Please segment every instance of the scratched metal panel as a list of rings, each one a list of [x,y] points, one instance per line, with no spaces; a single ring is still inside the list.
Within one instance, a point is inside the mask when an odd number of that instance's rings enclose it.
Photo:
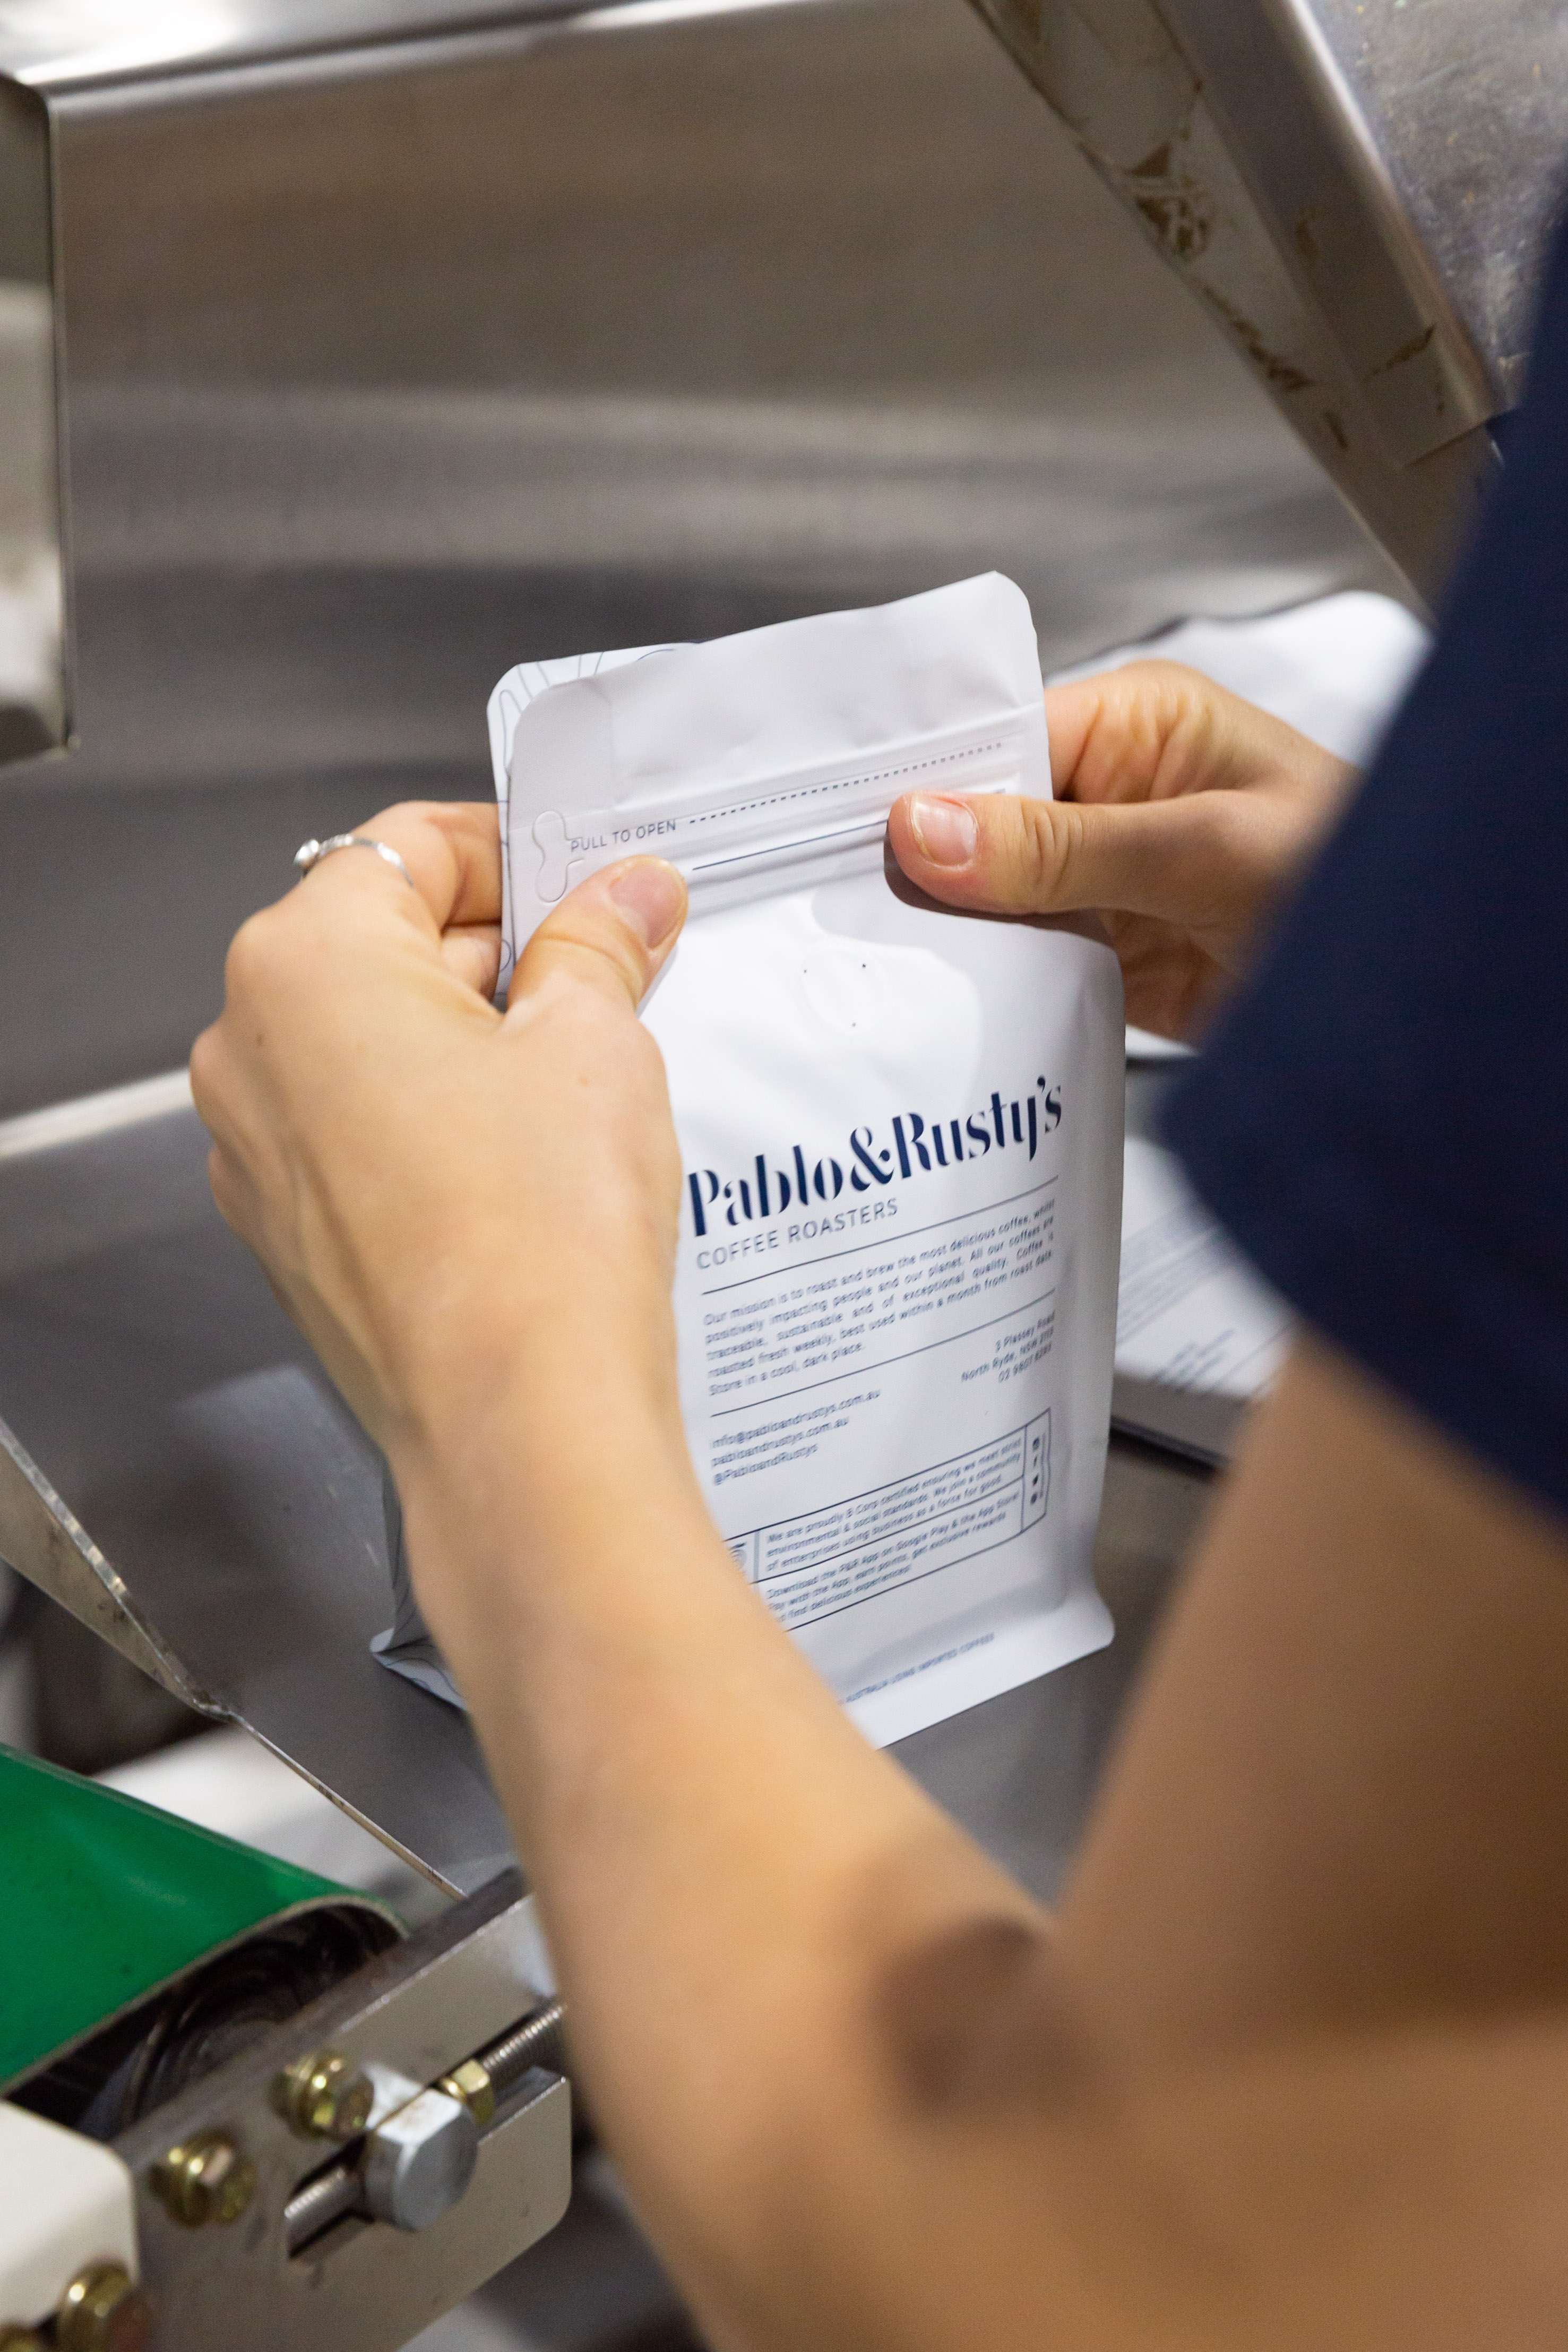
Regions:
[[[1508,398],[1518,399],[1528,351],[1542,247],[1558,211],[1568,160],[1568,9],[1553,0],[1312,0],[1319,21],[1372,129],[1399,194],[1478,346],[1491,362]]]
[[[1558,152],[1568,146],[1568,22],[1551,0],[974,0],[974,5],[1179,278],[1204,306],[1420,598],[1436,602],[1477,504],[1497,472],[1490,421],[1518,396],[1534,282],[1558,195]]]

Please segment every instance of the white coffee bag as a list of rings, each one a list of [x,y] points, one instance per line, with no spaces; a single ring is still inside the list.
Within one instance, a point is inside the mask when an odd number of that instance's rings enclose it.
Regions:
[[[1049,793],[1038,656],[1026,598],[994,574],[876,610],[823,615],[714,642],[520,667],[498,686],[489,711],[507,858],[507,962],[578,877],[641,849],[678,864],[692,893],[688,929],[642,1013],[663,1054],[685,1173],[675,1289],[684,1423],[710,1505],[738,1564],[872,1738],[893,1740],[1104,1643],[1111,1629],[1090,1573],[1108,1431],[1117,1286],[1123,1104],[1122,992],[1114,956],[1086,927],[958,916],[919,899],[884,857],[889,804],[908,789]],[[398,1622],[379,1645],[389,1662],[453,1696],[404,1587]]]

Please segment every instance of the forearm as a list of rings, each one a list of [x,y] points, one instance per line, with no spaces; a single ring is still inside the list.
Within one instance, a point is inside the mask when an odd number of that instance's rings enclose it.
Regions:
[[[1436,2352],[1471,2352],[1478,2297],[1510,2352],[1545,2352],[1568,2303],[1554,2219],[1565,2181],[1557,2124],[1568,2058],[1562,2024],[1536,2011],[1462,2037],[1428,2010],[1329,2017],[1298,1989],[1259,2011],[1279,1983],[1247,1854],[1289,1849],[1320,1810],[1305,1789],[1300,1816],[1240,1745],[1210,1683],[1179,1698],[1186,1739],[1198,1705],[1217,1719],[1220,1781],[1194,1792],[1158,1738],[1167,1703],[1156,1689],[1146,1752],[1135,1738],[1102,1856],[1061,1935],[851,1728],[745,1584],[703,1513],[667,1423],[626,1412],[613,1449],[545,1419],[475,1507],[455,1444],[441,1476],[411,1475],[413,1536],[425,1588],[449,1597],[437,1612],[541,1892],[593,2099],[647,2220],[715,2342],[745,2352],[1026,2345],[1039,2352],[1241,2352],[1421,2341]],[[1252,1699],[1281,1732],[1305,1660],[1287,1643]],[[1237,1541],[1258,1532],[1244,1489],[1238,1538],[1221,1528],[1200,1575],[1222,1579]],[[1306,1890],[1351,1956],[1356,1917],[1320,1882]],[[1174,1859],[1121,1845],[1134,1798]],[[1243,1672],[1257,1677],[1263,1653],[1235,1603]],[[471,1442],[493,1464],[498,1441],[479,1426]],[[1206,1860],[1231,1846],[1228,1885]]]
[[[1309,1339],[1258,1421],[1178,1600],[1097,1816],[1064,1916],[1064,1936],[1105,2030],[1152,2064],[1380,2021],[1499,2015],[1522,2003],[1568,2000],[1568,1883],[1558,1861],[1568,1823],[1568,1540],[1563,1530],[1326,1348]]]
[[[948,1974],[928,2006],[938,2033],[965,2034],[982,2000],[969,1955],[1005,1927],[1024,1960],[1048,1935],[1041,1915],[890,1762],[867,1746],[740,1574],[703,1507],[671,1417],[628,1386],[580,1403],[581,1383],[562,1379],[549,1396],[501,1397],[398,1462],[412,1555],[427,1611],[468,1698],[542,1906],[589,2092],[651,2223],[689,2283],[781,2281],[780,2180],[790,2179],[795,2210],[816,2197],[821,2284],[838,2252],[860,2238],[874,2179],[895,2172],[912,2127],[906,2075],[930,2030],[921,1967]],[[836,2180],[827,2150],[844,2151],[859,2175],[859,2194]],[[796,2263],[791,2291],[808,2294],[813,2280]]]

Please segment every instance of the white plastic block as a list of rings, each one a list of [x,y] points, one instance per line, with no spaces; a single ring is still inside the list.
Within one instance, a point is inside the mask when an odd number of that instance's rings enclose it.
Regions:
[[[100,2261],[120,2263],[133,2278],[139,2276],[132,2177],[110,2148],[0,2100],[0,2325],[35,2326],[52,2315],[68,2284],[86,2264]]]

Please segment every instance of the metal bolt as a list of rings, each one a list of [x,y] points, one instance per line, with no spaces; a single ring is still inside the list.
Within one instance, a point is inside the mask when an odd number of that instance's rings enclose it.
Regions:
[[[347,2141],[364,2129],[374,2104],[374,2088],[370,2077],[349,2059],[332,2051],[321,2051],[298,2060],[278,2077],[273,2089],[274,2104],[296,2131],[306,2137]]]
[[[170,2149],[153,2169],[153,2186],[175,2220],[189,2227],[200,2227],[209,2222],[228,2223],[238,2218],[249,2205],[257,2184],[256,2168],[249,2158],[242,2156],[229,2138],[212,2133]]]
[[[495,2090],[489,2073],[479,2058],[469,2057],[437,2082],[434,2087],[464,2105],[480,2130],[492,2120],[496,2107]]]
[[[365,2207],[375,2219],[412,2231],[425,2228],[458,2201],[469,2183],[478,2157],[479,2135],[476,2121],[463,2103],[437,2089],[426,2089],[382,2123],[368,2136],[362,2172]]]
[[[59,2352],[144,2352],[150,2338],[153,2316],[150,2304],[121,2263],[104,2261],[86,2267],[68,2285],[58,2307],[54,2339]]]

